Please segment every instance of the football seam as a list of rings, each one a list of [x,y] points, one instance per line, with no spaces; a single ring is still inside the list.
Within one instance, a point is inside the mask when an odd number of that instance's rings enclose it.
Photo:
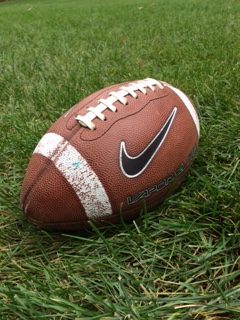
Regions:
[[[27,204],[27,200],[30,195],[32,190],[37,182],[41,177],[46,169],[50,164],[52,161],[49,159],[45,157],[44,156],[44,161],[45,159],[46,163],[41,169],[38,173],[35,178],[29,186],[22,200],[22,207],[25,213],[25,209]]]
[[[85,211],[80,201],[79,200],[75,191],[64,176],[61,173],[58,168],[57,168],[52,160],[47,158],[50,162],[47,168],[44,169],[46,169],[38,180],[34,185],[32,189],[31,190],[32,193],[37,186],[39,182],[40,183],[43,178],[44,178],[48,171],[47,170],[51,165],[51,169],[53,169],[57,175],[58,176],[63,180],[65,184],[71,191],[70,191],[73,196],[77,201],[79,205],[79,210],[82,206],[83,210],[83,211],[87,219],[87,217],[85,213]],[[46,223],[42,220],[38,220],[34,219],[35,220],[39,222],[40,224],[44,224]],[[27,218],[29,220],[33,219],[32,218],[29,218],[26,212]],[[50,224],[53,223],[55,222],[50,222]],[[74,223],[74,221],[71,222]],[[84,221],[86,220],[81,220]],[[63,221],[62,223],[64,223]]]
[[[84,141],[95,141],[99,139],[105,135],[112,127],[114,125],[120,121],[121,121],[139,113],[140,112],[146,107],[149,106],[147,105],[153,101],[154,101],[165,98],[170,94],[168,93],[164,94],[166,95],[159,97],[155,98],[151,98],[153,99],[147,101],[146,104],[145,104],[137,111],[128,115],[117,120],[109,126],[109,128],[101,135],[93,139],[86,139],[82,138],[83,132],[80,133],[80,139]],[[75,135],[79,133],[80,132],[76,132]],[[74,135],[70,138],[72,139],[74,136]]]

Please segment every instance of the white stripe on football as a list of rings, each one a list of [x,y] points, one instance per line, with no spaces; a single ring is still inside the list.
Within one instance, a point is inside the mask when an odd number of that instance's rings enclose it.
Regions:
[[[50,159],[65,178],[74,190],[84,208],[86,215],[90,218],[97,218],[102,216],[111,215],[112,213],[111,205],[107,194],[101,182],[91,167],[78,151],[67,141],[59,135],[54,133],[47,133],[42,138],[35,149],[34,152]]]

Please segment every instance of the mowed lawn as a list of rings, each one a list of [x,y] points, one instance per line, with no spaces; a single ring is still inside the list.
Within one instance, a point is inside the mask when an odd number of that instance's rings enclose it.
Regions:
[[[111,0],[26,0],[13,0],[0,3],[0,227],[0,319],[72,319],[197,320],[240,319],[240,181],[239,162],[240,148],[240,2],[235,0]],[[35,145],[54,120],[75,103],[94,91],[111,84],[150,77],[169,82],[187,93],[195,103],[201,122],[201,137],[198,153],[190,174],[179,192],[170,197],[153,212],[143,213],[134,223],[95,229],[88,233],[60,234],[40,230],[28,224],[19,208],[19,194],[24,172]]]

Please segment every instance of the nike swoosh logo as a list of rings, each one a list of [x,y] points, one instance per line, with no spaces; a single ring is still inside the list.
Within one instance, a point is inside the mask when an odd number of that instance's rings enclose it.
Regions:
[[[130,156],[126,150],[126,146],[124,141],[121,142],[120,147],[120,166],[123,174],[129,178],[134,178],[140,175],[148,166],[160,148],[167,136],[175,117],[177,111],[177,107],[174,107],[173,110],[166,121],[163,126],[142,152],[136,156]]]

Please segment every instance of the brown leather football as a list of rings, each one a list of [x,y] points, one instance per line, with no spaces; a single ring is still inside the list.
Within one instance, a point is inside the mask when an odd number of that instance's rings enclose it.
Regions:
[[[55,122],[39,142],[34,151],[23,182],[20,199],[22,209],[30,222],[44,228],[64,230],[75,230],[87,227],[89,219],[98,224],[118,223],[121,219],[132,220],[139,214],[144,204],[150,209],[154,207],[177,188],[186,175],[191,164],[198,143],[199,133],[199,122],[197,114],[190,100],[183,92],[167,83],[148,78],[143,80],[114,85],[94,93],[75,105]]]

